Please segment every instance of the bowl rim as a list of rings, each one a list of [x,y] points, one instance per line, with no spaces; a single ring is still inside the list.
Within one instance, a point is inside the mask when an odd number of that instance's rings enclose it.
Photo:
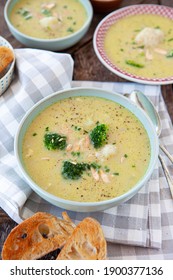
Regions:
[[[86,2],[90,10],[89,14],[88,12],[87,14],[87,18],[85,22],[80,29],[75,32],[74,33],[64,37],[56,38],[52,39],[48,39],[33,37],[23,33],[16,28],[14,26],[11,22],[9,18],[8,11],[9,7],[12,3],[14,0],[7,0],[7,1],[4,8],[4,17],[6,22],[9,27],[19,35],[28,40],[32,40],[36,42],[48,43],[55,42],[62,42],[67,39],[70,39],[79,34],[88,27],[92,20],[93,16],[93,8],[90,1],[88,0],[79,0],[84,7],[87,13],[86,4]],[[19,1],[20,0],[15,0],[17,1]]]
[[[130,72],[123,72],[123,69],[121,68],[118,69],[117,67],[115,68],[111,65],[113,65],[109,58],[103,58],[98,49],[97,38],[98,33],[101,26],[109,19],[113,16],[119,14],[121,11],[122,15],[125,11],[130,11],[134,12],[136,7],[137,9],[150,7],[152,8],[156,7],[158,9],[163,9],[173,11],[173,8],[169,6],[163,5],[161,6],[157,4],[153,4],[151,3],[149,4],[136,4],[120,8],[117,10],[113,11],[104,17],[98,24],[94,32],[93,39],[93,46],[97,57],[104,66],[110,71],[114,74],[115,74],[124,79],[135,82],[140,83],[151,85],[163,85],[172,84],[173,80],[173,75],[169,77],[155,79],[153,78],[147,78],[140,76],[131,74]]]
[[[115,204],[117,205],[122,202],[127,200],[136,194],[150,178],[156,164],[158,157],[159,150],[158,137],[155,129],[150,119],[147,114],[130,100],[125,97],[119,93],[95,87],[76,87],[72,88],[58,91],[42,99],[29,109],[19,123],[18,128],[15,135],[14,142],[14,154],[21,172],[27,182],[32,189],[41,196],[40,191],[44,196],[44,200],[47,196],[49,202],[53,204],[54,203],[49,200],[69,206],[70,205],[81,208],[82,207],[92,207],[96,208],[100,206],[106,206],[105,210],[106,209],[111,207]],[[153,148],[154,146],[154,152],[152,157],[150,157],[150,161],[145,173],[139,181],[128,191],[120,196],[105,200],[97,202],[80,202],[61,198],[50,193],[44,190],[33,181],[24,168],[20,158],[19,151],[19,139],[22,128],[29,116],[42,104],[46,104],[49,99],[52,99],[57,96],[61,95],[63,99],[68,97],[63,97],[64,93],[70,92],[70,95],[75,96],[71,94],[75,91],[82,91],[80,90],[98,91],[104,93],[109,94],[109,96],[117,96],[121,99],[128,103],[143,116],[149,125],[153,133],[154,141]],[[51,105],[48,103],[45,107],[38,111],[32,120],[41,112],[46,108]],[[31,122],[30,122],[25,130],[25,132]],[[125,107],[126,109],[131,111],[130,109]],[[60,99],[56,100],[57,103]],[[97,96],[95,94],[91,96]]]
[[[9,69],[8,70],[5,75],[0,78],[0,83],[3,79],[7,79],[6,78],[13,69],[15,64],[16,59],[14,49],[10,43],[3,37],[0,35],[0,42],[5,42],[5,43],[12,51],[14,55],[14,58],[11,64]],[[0,46],[4,46],[5,45],[1,45],[0,43]]]

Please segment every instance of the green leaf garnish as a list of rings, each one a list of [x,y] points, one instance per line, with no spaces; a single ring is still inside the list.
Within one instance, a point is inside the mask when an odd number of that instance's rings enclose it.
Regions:
[[[127,60],[125,61],[126,63],[127,64],[134,67],[140,68],[144,68],[144,65],[136,62],[132,60]]]
[[[28,10],[24,8],[20,8],[17,12],[19,14],[24,17],[25,20],[31,19],[32,17],[32,15],[29,10]]]
[[[71,27],[70,26],[67,30],[67,32],[73,33],[74,31],[75,30]]]
[[[42,9],[41,12],[43,14],[48,17],[52,16],[52,14],[50,10],[46,9]]]
[[[169,58],[173,57],[173,50],[172,50],[168,52],[166,56],[168,58]]]

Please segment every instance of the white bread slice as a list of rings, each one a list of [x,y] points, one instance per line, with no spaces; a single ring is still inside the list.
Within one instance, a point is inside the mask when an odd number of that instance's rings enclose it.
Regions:
[[[72,233],[75,227],[75,226],[70,219],[66,213],[62,213],[64,220],[58,218],[53,215],[46,213],[42,212],[38,212],[31,217],[27,219],[13,229],[7,238],[4,244],[2,251],[2,260],[29,260],[38,259],[55,250],[62,247],[66,242],[68,238]]]
[[[72,234],[68,239],[66,243],[59,254],[57,258],[57,260],[102,260],[106,259],[107,251],[107,246],[106,241],[104,237],[102,229],[100,225],[95,219],[88,217],[87,217],[77,225]]]

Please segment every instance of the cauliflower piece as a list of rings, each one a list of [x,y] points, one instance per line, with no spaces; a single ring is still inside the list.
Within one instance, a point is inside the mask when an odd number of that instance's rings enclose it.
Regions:
[[[39,21],[42,27],[44,28],[48,28],[53,29],[57,27],[57,25],[58,21],[56,17],[52,16],[48,17],[45,17],[41,19],[39,20],[41,21]]]
[[[141,44],[145,46],[146,47],[154,47],[156,46],[164,40],[164,34],[162,30],[154,28],[146,27],[138,33],[135,39],[135,41],[137,44]]]
[[[109,144],[105,145],[100,151],[96,152],[96,157],[102,160],[106,159],[115,154],[116,153],[116,149],[115,145]]]

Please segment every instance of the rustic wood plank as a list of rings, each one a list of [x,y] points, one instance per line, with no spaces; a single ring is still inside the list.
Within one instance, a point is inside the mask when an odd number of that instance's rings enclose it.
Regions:
[[[173,1],[171,0],[160,0],[158,1],[160,5],[168,6],[173,7]]]

